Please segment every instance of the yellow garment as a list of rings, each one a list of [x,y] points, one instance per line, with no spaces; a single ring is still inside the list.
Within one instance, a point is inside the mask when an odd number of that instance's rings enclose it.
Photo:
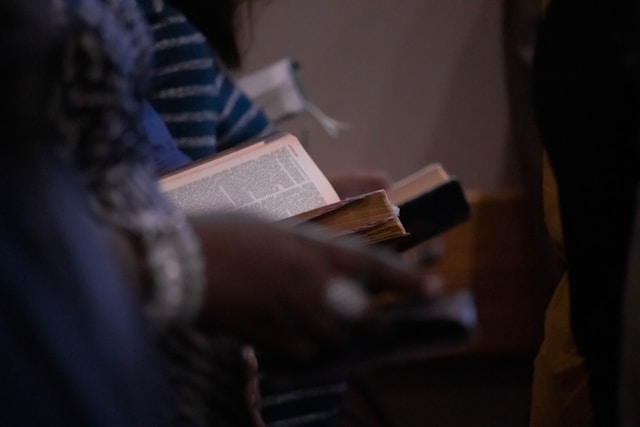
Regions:
[[[569,276],[565,273],[559,283],[547,308],[544,327],[545,335],[534,364],[530,427],[579,427],[591,425],[591,414],[588,389],[588,379],[584,360],[578,353],[572,334],[570,322]],[[552,240],[562,247],[562,232],[556,182],[545,153],[543,165],[543,189],[545,221]]]

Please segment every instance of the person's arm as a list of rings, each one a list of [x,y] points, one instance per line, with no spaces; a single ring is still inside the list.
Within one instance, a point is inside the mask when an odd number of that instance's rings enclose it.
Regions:
[[[361,285],[368,296],[388,290],[403,295],[428,297],[439,291],[440,282],[429,275],[425,275],[425,268],[411,265],[395,253],[380,249],[373,249],[355,240],[330,238],[320,228],[307,226],[291,229],[251,217],[234,214],[220,214],[191,220],[200,247],[204,263],[205,284],[200,307],[193,321],[201,327],[229,333],[265,350],[275,352],[288,360],[309,361],[323,357],[346,344],[354,327],[374,327],[367,323],[371,307],[367,306],[351,317],[337,311],[327,302],[327,290],[333,280],[343,278]],[[131,239],[119,234],[111,234],[112,252],[134,285],[142,300],[153,291],[153,282],[144,257]]]
[[[145,101],[143,105],[143,130],[151,148],[151,155],[157,176],[163,175],[181,167],[187,166],[192,163],[192,159],[182,152],[177,145],[166,126],[158,114],[148,101]]]
[[[371,249],[349,240],[342,242],[328,239],[320,230],[314,228],[291,230],[250,218],[234,215],[215,216],[194,221],[196,233],[200,239],[205,261],[207,280],[201,319],[205,323],[234,332],[252,344],[278,352],[291,359],[315,359],[345,344],[352,327],[367,321],[368,308],[350,320],[332,310],[326,299],[327,288],[334,278],[344,278],[362,284],[367,292],[374,293],[390,290],[403,294],[428,296],[431,290],[423,270],[411,268],[394,254]]]

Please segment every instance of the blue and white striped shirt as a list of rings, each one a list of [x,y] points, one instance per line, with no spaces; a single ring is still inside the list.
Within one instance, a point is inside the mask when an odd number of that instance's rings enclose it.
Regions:
[[[236,85],[211,51],[205,38],[182,14],[165,2],[150,0],[138,0],[150,25],[154,42],[154,70],[149,100],[166,125],[180,150],[194,160],[217,152],[271,131],[271,126],[266,116]]]

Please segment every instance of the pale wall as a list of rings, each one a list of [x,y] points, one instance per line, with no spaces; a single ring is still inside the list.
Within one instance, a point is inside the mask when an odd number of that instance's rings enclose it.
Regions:
[[[276,0],[256,3],[254,38],[247,53],[244,71],[251,71],[286,56],[292,57],[300,61],[303,86],[310,99],[332,117],[351,123],[354,127],[333,140],[310,118],[297,119],[290,123],[290,128],[309,144],[309,152],[328,174],[354,169],[378,168],[388,170],[393,177],[400,177],[431,161],[439,161],[459,177],[467,188],[491,188],[517,185],[519,181],[513,153],[508,144],[507,101],[502,54],[502,0]]]

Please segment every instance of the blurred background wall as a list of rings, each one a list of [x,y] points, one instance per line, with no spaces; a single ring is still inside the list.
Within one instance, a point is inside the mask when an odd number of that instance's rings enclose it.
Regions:
[[[255,3],[253,32],[246,44],[248,51],[243,72],[250,72],[284,57],[291,57],[299,61],[302,85],[309,99],[330,116],[351,124],[352,128],[333,140],[308,114],[288,122],[285,127],[307,143],[309,150],[324,171],[330,174],[355,168],[388,170],[396,179],[430,162],[440,161],[469,188],[490,188],[519,186],[520,179],[514,150],[508,143],[508,119],[502,33],[503,1],[495,0],[275,0]]]

